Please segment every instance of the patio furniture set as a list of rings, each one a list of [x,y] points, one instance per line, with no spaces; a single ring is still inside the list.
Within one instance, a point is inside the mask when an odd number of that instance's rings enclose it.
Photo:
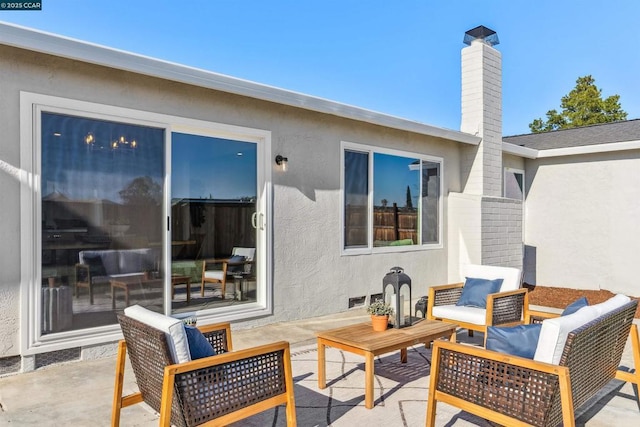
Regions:
[[[406,348],[417,344],[432,345],[429,394],[426,412],[426,426],[434,426],[437,403],[443,402],[502,425],[575,425],[575,411],[614,378],[640,385],[640,372],[618,370],[623,350],[630,334],[635,367],[640,365],[640,348],[637,326],[632,324],[638,302],[620,294],[603,303],[589,306],[585,301],[579,301],[566,309],[562,316],[529,310],[526,290],[520,288],[520,270],[497,267],[467,266],[465,283],[431,288],[425,318],[407,327],[374,332],[368,322],[317,333],[318,359],[318,388],[326,388],[325,348],[329,346],[363,356],[365,360],[365,408],[374,407],[374,357],[400,350],[400,361],[406,362]],[[118,426],[121,408],[144,401],[160,413],[160,425],[224,425],[279,405],[285,405],[287,425],[296,426],[295,404],[289,347],[287,341],[240,351],[232,351],[230,324],[209,325],[198,328],[199,338],[180,320],[134,306],[118,317],[125,337],[119,344],[112,424]],[[485,348],[456,343],[457,327],[484,332]],[[125,358],[128,352],[140,392],[122,397]],[[207,351],[200,355],[203,345]]]
[[[141,249],[99,250],[87,250],[79,252],[79,261],[75,266],[76,281],[74,290],[75,298],[79,297],[81,288],[88,288],[90,305],[94,305],[94,290],[96,286],[103,284],[109,284],[111,291],[112,309],[116,309],[116,291],[124,291],[125,308],[130,305],[131,289],[141,288],[162,287],[163,281],[153,273],[157,268],[158,251],[152,248]],[[221,298],[225,299],[227,279],[230,277],[241,286],[236,290],[241,297],[246,294],[246,281],[252,274],[252,266],[255,254],[255,248],[234,247],[230,257],[218,259],[205,259],[202,263],[202,271],[200,289],[201,296],[204,297],[205,283],[215,283],[221,286]],[[186,302],[190,303],[192,277],[182,274],[171,274],[171,296],[174,300],[176,287],[184,285],[186,289]]]

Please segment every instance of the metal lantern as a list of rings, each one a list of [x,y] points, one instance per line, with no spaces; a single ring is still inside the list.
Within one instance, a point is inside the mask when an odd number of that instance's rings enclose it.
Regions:
[[[394,318],[393,325],[396,329],[411,325],[411,280],[409,276],[405,274],[403,268],[399,267],[392,267],[390,271],[383,277],[383,289],[384,301],[392,306],[394,310]]]

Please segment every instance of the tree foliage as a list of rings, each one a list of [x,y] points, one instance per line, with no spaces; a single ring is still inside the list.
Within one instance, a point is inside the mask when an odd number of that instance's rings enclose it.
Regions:
[[[160,205],[162,198],[162,188],[160,184],[154,182],[152,178],[148,176],[138,177],[131,181],[119,194],[125,204],[134,205]]]
[[[407,186],[406,195],[406,203],[405,207],[409,209],[413,209],[413,205],[412,200],[411,191],[409,186]]]
[[[550,110],[546,113],[547,121],[538,118],[528,125],[533,133],[537,133],[617,121],[626,120],[627,114],[622,108],[619,101],[620,95],[613,95],[603,99],[601,90],[595,84],[595,79],[590,75],[577,78],[575,88],[568,94],[561,98],[561,113],[554,109]]]

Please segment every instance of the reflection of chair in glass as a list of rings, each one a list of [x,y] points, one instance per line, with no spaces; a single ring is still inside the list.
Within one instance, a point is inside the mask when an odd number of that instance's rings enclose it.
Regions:
[[[210,283],[218,283],[221,285],[222,299],[225,299],[227,278],[236,274],[250,274],[255,255],[255,248],[234,247],[231,256],[226,258],[221,259],[203,260],[201,287],[201,296],[204,296],[204,292],[205,282]]]
[[[180,335],[188,334],[180,320],[149,311],[140,307],[132,306],[118,317],[124,338],[118,345],[118,351],[111,426],[119,426],[122,407],[144,402],[160,413],[159,425],[193,426],[209,422],[214,425],[226,425],[274,407],[285,404],[287,426],[296,426],[294,387],[291,366],[289,342],[283,341],[232,352],[231,331],[229,323],[199,327],[204,343],[191,347],[190,339]],[[129,357],[139,392],[123,396],[125,365],[127,353]],[[215,355],[195,359],[194,350],[203,346],[210,346]]]

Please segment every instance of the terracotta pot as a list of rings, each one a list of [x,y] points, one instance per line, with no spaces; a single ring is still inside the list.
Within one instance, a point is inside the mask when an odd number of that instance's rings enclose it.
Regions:
[[[371,320],[374,332],[375,331],[384,331],[387,329],[389,316],[387,315],[381,316],[375,315],[371,315]]]

